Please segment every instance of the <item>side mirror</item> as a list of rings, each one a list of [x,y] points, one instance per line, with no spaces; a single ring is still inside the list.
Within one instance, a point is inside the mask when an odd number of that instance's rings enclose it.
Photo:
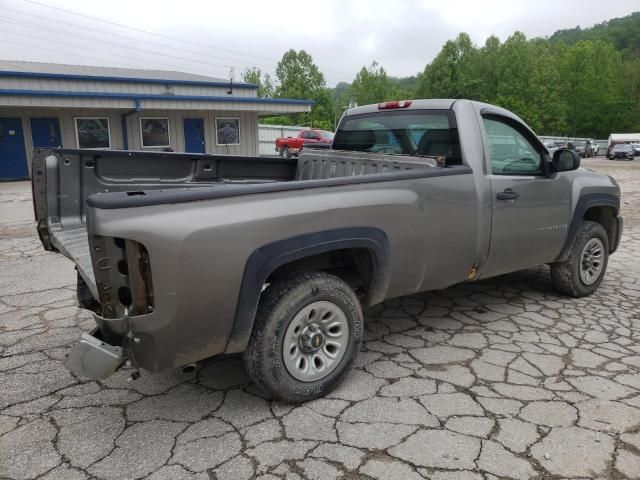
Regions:
[[[557,172],[569,171],[578,169],[580,166],[581,159],[579,155],[574,150],[566,149],[559,149],[553,153],[552,163],[554,167]]]

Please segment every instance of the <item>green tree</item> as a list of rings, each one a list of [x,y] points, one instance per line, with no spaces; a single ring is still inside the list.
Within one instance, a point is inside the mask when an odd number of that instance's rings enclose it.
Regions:
[[[472,98],[477,90],[479,81],[473,74],[475,60],[477,51],[473,45],[469,36],[465,33],[460,33],[455,40],[447,41],[439,53],[430,64],[426,66],[423,72],[418,78],[416,91],[417,97],[428,98]]]
[[[277,65],[276,74],[279,84],[276,90],[276,97],[303,99],[312,99],[319,89],[325,88],[326,84],[323,75],[313,61],[312,57],[305,50],[296,51],[292,49],[285,53]]]
[[[345,104],[344,102],[348,103],[349,99],[350,91],[350,84],[344,81],[338,83],[335,87],[331,89],[331,93],[332,101],[336,104]]]
[[[624,131],[633,125],[633,110],[631,101],[624,91],[624,84],[621,77],[622,69],[621,53],[617,52],[612,44],[599,40],[594,41],[581,41],[568,47],[562,52],[559,69],[563,84],[563,95],[566,100],[568,113],[567,119],[569,135],[607,136],[612,131]]]
[[[316,103],[312,108],[308,122],[303,122],[303,115],[294,115],[289,119],[295,124],[306,123],[319,128],[331,128],[333,121],[333,103],[330,92],[326,87],[326,83],[323,75],[313,61],[312,57],[304,50],[296,51],[292,49],[285,52],[276,69],[276,74],[279,84],[275,90],[275,97],[299,99],[313,99]]]
[[[501,45],[496,65],[497,82],[495,96],[491,101],[518,114],[535,129],[539,129],[542,125],[538,122],[541,106],[538,101],[537,92],[542,88],[539,84],[534,82],[536,71],[540,67],[535,56],[540,54],[521,32],[515,32]]]
[[[574,28],[556,31],[549,39],[552,44],[559,42],[563,42],[569,45],[575,44],[580,41],[589,40],[591,41],[600,40],[613,44],[615,49],[622,53],[625,58],[637,58],[640,54],[640,12],[635,12],[627,16],[606,21],[589,28],[581,29],[579,26]]]
[[[564,135],[567,131],[567,106],[562,93],[562,77],[558,69],[559,59],[547,41],[543,39],[535,39],[530,42],[532,61],[531,79],[528,87],[530,91],[530,101],[533,107],[529,117],[525,119],[535,131],[552,135]]]
[[[375,60],[368,68],[364,67],[359,71],[351,85],[351,96],[357,104],[362,105],[377,103],[392,99],[393,93],[393,86],[387,75],[385,70]]]
[[[415,98],[415,92],[417,84],[418,76],[416,75],[406,77],[388,77],[391,84],[393,88],[393,100],[403,100],[408,99]]]
[[[249,67],[244,70],[242,74],[242,78],[244,82],[259,85],[257,92],[257,96],[261,98],[266,97],[272,97],[275,89],[270,75],[266,73],[264,74],[259,68],[254,66],[255,67]]]
[[[636,131],[640,131],[640,57],[623,62],[622,69],[622,79],[623,79],[626,96],[630,99],[633,119],[632,122],[631,130]]]
[[[640,60],[629,59],[625,61],[621,53],[611,43],[601,40],[586,40],[568,45],[561,41],[552,42],[540,38],[529,40],[521,32],[515,32],[503,44],[495,37],[489,37],[482,48],[476,48],[465,33],[453,40],[446,42],[441,51],[419,76],[415,96],[426,98],[466,98],[479,100],[505,107],[519,115],[536,131],[547,134],[598,137],[606,137],[612,131],[625,131],[640,126]]]
[[[495,101],[500,77],[498,70],[498,66],[501,52],[501,46],[500,41],[496,36],[491,36],[485,41],[485,45],[477,52],[475,65],[473,72],[477,77],[478,81],[477,96],[475,99],[490,103]]]
[[[334,130],[334,104],[332,99],[330,90],[326,88],[321,88],[316,91],[313,98],[316,104],[312,107],[311,114],[311,127],[327,130]]]

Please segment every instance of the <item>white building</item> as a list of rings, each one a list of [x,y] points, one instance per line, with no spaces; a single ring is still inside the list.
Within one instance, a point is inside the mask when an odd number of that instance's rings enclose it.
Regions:
[[[235,82],[181,72],[67,65],[10,61],[0,61],[0,180],[28,178],[31,153],[35,147],[96,148],[131,150],[169,150],[183,152],[252,155],[259,155],[258,118],[263,115],[277,115],[310,111],[313,101],[307,100],[257,98],[257,85]]]

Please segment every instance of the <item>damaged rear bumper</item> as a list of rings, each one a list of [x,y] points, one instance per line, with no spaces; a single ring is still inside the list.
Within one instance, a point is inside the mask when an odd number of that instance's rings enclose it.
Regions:
[[[101,337],[100,330],[96,330],[90,334],[83,333],[78,341],[71,349],[64,362],[65,367],[77,376],[98,380],[105,379],[115,372],[118,367],[124,362],[124,354],[121,347],[108,344]]]

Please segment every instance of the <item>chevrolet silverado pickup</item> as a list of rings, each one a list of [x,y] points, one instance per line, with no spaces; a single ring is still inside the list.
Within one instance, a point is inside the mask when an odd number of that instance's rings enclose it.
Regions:
[[[82,307],[93,310],[97,329],[82,336],[64,361],[75,374],[104,379],[124,363],[150,371],[182,367],[216,355],[242,353],[251,378],[274,398],[292,402],[310,400],[334,388],[350,369],[359,350],[365,322],[362,308],[396,297],[474,281],[549,263],[552,288],[574,298],[591,294],[603,280],[609,255],[615,251],[621,238],[620,191],[614,179],[579,167],[580,157],[573,151],[561,148],[551,156],[522,119],[502,108],[467,100],[416,100],[357,107],[344,112],[330,150],[306,151],[297,159],[97,150],[36,150],[33,163],[33,193],[38,232],[45,248],[59,252],[74,261],[78,272],[78,298]],[[392,143],[393,155],[379,152]]]
[[[331,132],[320,130],[312,130],[303,130],[298,133],[297,137],[280,137],[275,140],[275,150],[284,158],[290,158],[299,155],[303,148],[303,147],[314,146],[316,145],[321,146],[325,145],[330,146],[335,135]]]

